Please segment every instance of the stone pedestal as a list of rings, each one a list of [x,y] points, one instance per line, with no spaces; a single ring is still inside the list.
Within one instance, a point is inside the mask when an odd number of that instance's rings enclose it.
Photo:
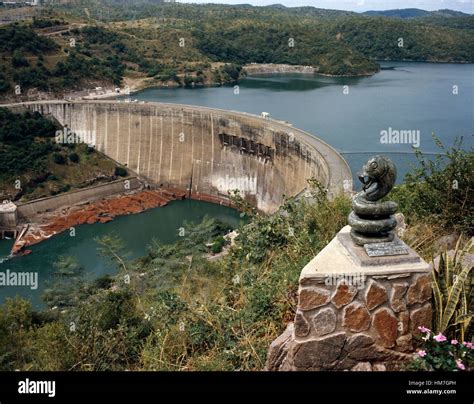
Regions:
[[[271,344],[267,362],[267,370],[377,370],[390,369],[411,357],[413,350],[413,336],[418,333],[418,326],[430,327],[432,314],[431,299],[432,295],[429,265],[399,239],[397,243],[406,247],[408,254],[391,256],[369,257],[364,248],[352,243],[349,235],[350,227],[346,226],[302,271],[299,282],[298,304],[294,322],[290,324],[285,332]]]

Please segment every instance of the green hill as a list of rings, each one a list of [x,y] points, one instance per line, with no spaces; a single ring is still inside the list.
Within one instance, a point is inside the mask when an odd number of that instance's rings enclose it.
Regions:
[[[249,63],[277,63],[297,65],[313,65],[321,74],[340,75],[368,75],[380,70],[376,60],[410,60],[440,62],[474,62],[474,17],[454,15],[446,19],[435,13],[423,18],[405,19],[362,15],[350,12],[304,7],[287,8],[283,6],[254,7],[249,5],[229,6],[224,5],[164,4],[157,0],[146,0],[130,3],[119,0],[79,0],[65,4],[37,9],[35,18],[0,27],[0,97],[5,100],[16,100],[24,98],[54,97],[98,86],[197,86],[230,83],[242,77],[242,65]],[[22,94],[16,95],[14,90],[19,84]],[[404,46],[399,46],[402,37]]]
[[[378,59],[399,60],[409,60],[439,62],[474,62],[474,35],[466,23],[463,29],[440,26],[435,23],[426,23],[416,20],[402,20],[383,17],[354,17],[348,18],[344,17],[330,22],[322,22],[322,29],[330,35],[339,37],[350,46],[367,57]],[[400,37],[403,41],[403,46],[399,46]]]
[[[111,160],[84,144],[70,144],[56,143],[55,138],[56,132],[61,127],[36,112],[14,113],[4,108],[0,108],[0,200],[25,201],[58,194],[73,189],[77,189],[97,183],[109,182],[116,179],[115,172],[117,165]]]

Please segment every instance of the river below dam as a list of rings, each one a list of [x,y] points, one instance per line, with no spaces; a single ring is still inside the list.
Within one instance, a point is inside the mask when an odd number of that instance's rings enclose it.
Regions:
[[[38,288],[33,290],[26,286],[0,286],[0,305],[4,302],[7,297],[21,296],[31,301],[34,307],[38,308],[43,306],[41,295],[54,276],[54,264],[62,256],[71,256],[76,258],[79,264],[85,268],[86,274],[86,279],[92,280],[107,274],[115,273],[115,267],[110,260],[99,255],[95,238],[110,234],[118,234],[124,243],[128,259],[134,259],[146,255],[148,246],[153,238],[163,243],[171,243],[177,240],[179,236],[179,228],[185,227],[185,223],[199,223],[207,215],[236,228],[241,220],[239,212],[231,208],[201,201],[191,200],[171,201],[167,206],[149,210],[139,214],[116,217],[113,221],[103,224],[86,224],[75,227],[75,236],[71,237],[69,232],[64,232],[40,243],[29,247],[33,252],[29,255],[6,259],[13,244],[13,240],[0,240],[0,266],[0,272],[38,272]]]
[[[239,83],[238,91],[234,86],[229,86],[189,89],[147,89],[134,94],[130,98],[139,100],[197,105],[259,114],[263,111],[270,113],[272,118],[287,121],[295,126],[319,137],[344,154],[354,175],[370,155],[376,152],[388,155],[396,163],[400,181],[415,160],[412,145],[418,146],[421,151],[429,153],[440,152],[432,138],[432,133],[436,134],[446,146],[452,145],[456,136],[464,136],[464,148],[473,147],[473,127],[474,65],[384,62],[382,72],[370,77],[341,78],[307,75],[272,75],[249,77]],[[54,272],[53,264],[63,255],[76,257],[92,279],[115,272],[109,261],[99,256],[94,238],[110,233],[120,234],[129,252],[129,259],[145,255],[147,246],[153,237],[167,244],[177,239],[177,232],[184,222],[198,222],[207,214],[235,226],[239,223],[239,213],[233,209],[204,202],[186,200],[172,202],[166,207],[153,209],[143,213],[115,218],[112,222],[104,224],[81,225],[76,228],[76,236],[72,237],[66,232],[32,247],[33,254],[0,262],[0,271],[36,271],[39,275],[39,286],[36,291],[25,287],[0,287],[0,304],[8,297],[19,295],[30,300],[35,307],[42,307],[41,294]],[[410,131],[409,142],[383,143],[381,135],[385,131],[388,137],[396,131]],[[0,261],[8,255],[13,241],[0,240]]]
[[[264,111],[269,113],[272,118],[286,121],[324,140],[343,154],[350,166],[354,176],[371,154],[382,153],[389,156],[397,165],[399,181],[403,179],[411,164],[416,162],[413,151],[413,146],[426,153],[440,152],[432,137],[432,132],[447,146],[452,145],[456,136],[464,136],[464,148],[474,146],[474,64],[440,64],[409,62],[381,62],[382,70],[371,77],[340,78],[303,74],[284,74],[252,76],[241,80],[237,92],[234,86],[168,89],[158,88],[145,89],[130,96],[131,100],[188,104],[246,112],[259,115]],[[384,131],[386,140],[395,140],[395,131],[410,131],[399,137],[400,142],[382,143]]]

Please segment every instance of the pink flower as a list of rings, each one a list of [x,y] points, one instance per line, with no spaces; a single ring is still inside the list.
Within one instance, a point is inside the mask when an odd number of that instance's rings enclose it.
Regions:
[[[451,339],[451,344],[454,345],[458,344],[458,340],[454,339],[452,341]]]
[[[465,370],[465,366],[464,365],[460,359],[457,359],[456,362],[457,369],[458,368],[461,370]]]
[[[418,329],[419,330],[423,333],[430,333],[431,331],[431,330],[423,326],[419,326]]]
[[[418,356],[422,358],[426,356],[426,354],[427,354],[425,350],[419,350],[417,353]]]
[[[438,342],[443,342],[447,340],[447,339],[444,335],[440,333],[440,334],[437,335],[433,338]]]
[[[470,342],[465,342],[467,341],[463,342],[463,346],[464,344],[467,348],[474,349],[474,344]]]

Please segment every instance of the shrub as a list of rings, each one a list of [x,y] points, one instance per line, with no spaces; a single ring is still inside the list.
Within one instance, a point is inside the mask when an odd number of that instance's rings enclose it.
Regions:
[[[12,65],[17,68],[20,67],[24,67],[29,66],[29,64],[27,60],[24,56],[20,50],[15,50],[12,57]]]
[[[62,165],[66,163],[66,159],[65,158],[62,154],[58,153],[54,153],[53,156],[53,160],[55,164],[57,164]]]
[[[11,87],[6,76],[1,72],[0,73],[0,93],[3,93],[8,91]]]
[[[443,371],[450,371],[471,370],[474,363],[474,344],[467,342],[460,342],[455,339],[450,339],[441,333],[435,335],[431,330],[424,327],[418,327],[423,335],[422,341],[423,341],[421,348],[417,353],[413,362],[409,365],[409,369],[418,370]]]
[[[126,169],[122,167],[116,165],[114,175],[116,176],[125,177],[129,174],[128,173]]]
[[[74,163],[78,163],[79,161],[79,155],[77,153],[73,153],[69,155],[69,160]]]
[[[418,220],[439,224],[448,229],[453,229],[472,235],[474,227],[474,175],[474,152],[461,149],[463,138],[456,139],[453,147],[448,149],[435,137],[436,144],[445,153],[439,155],[433,160],[427,159],[419,150],[415,151],[419,166],[405,176],[405,184],[396,187],[389,196],[398,203],[401,211],[413,221]]]
[[[93,287],[97,288],[98,289],[106,289],[110,288],[113,284],[113,280],[109,275],[105,275],[97,279],[93,282]]]
[[[434,332],[446,334],[448,338],[463,341],[471,337],[467,334],[474,313],[469,305],[474,304],[474,300],[472,295],[474,291],[474,286],[470,283],[474,280],[469,275],[473,268],[470,262],[464,262],[467,253],[471,250],[474,245],[472,238],[461,251],[459,247],[462,238],[460,238],[453,253],[449,255],[448,251],[443,252],[433,263],[432,278],[433,276],[433,290],[435,307],[434,314]]]
[[[226,243],[226,241],[223,236],[219,236],[214,242],[211,247],[211,249],[212,253],[216,254],[222,252],[223,248]]]

